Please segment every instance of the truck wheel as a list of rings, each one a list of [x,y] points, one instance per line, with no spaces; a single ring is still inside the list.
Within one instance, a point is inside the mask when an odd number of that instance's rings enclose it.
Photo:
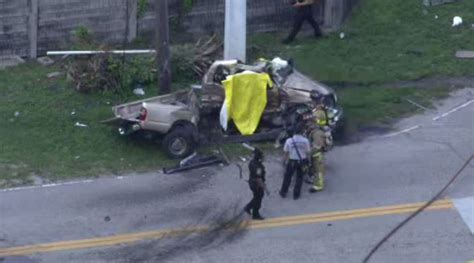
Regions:
[[[162,143],[165,153],[171,158],[175,159],[179,158],[183,158],[191,154],[195,149],[195,143],[192,136],[188,131],[175,129],[168,133],[165,137]]]

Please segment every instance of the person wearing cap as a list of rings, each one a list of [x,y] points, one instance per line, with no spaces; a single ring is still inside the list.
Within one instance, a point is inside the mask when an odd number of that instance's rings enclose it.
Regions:
[[[246,205],[244,209],[250,216],[251,213],[253,220],[264,220],[264,217],[261,216],[259,212],[261,206],[265,191],[265,167],[263,163],[264,156],[262,151],[256,148],[255,147],[253,158],[249,164],[249,172],[250,172],[248,184],[253,194],[253,197],[250,202]]]
[[[313,16],[313,10],[312,6],[320,0],[298,0],[294,2],[293,7],[296,8],[296,13],[294,18],[293,27],[290,33],[287,38],[282,41],[284,44],[288,44],[293,41],[298,33],[301,29],[304,21],[308,21],[314,30],[314,36],[317,38],[322,36],[321,30],[318,24],[315,20]]]
[[[284,145],[284,163],[286,163],[286,167],[284,177],[282,184],[281,189],[279,193],[282,198],[285,198],[293,175],[296,171],[296,180],[293,191],[293,197],[295,200],[299,198],[302,186],[303,176],[307,170],[309,162],[308,160],[310,152],[310,143],[308,139],[303,136],[305,128],[304,127],[304,123],[297,123],[293,136],[287,139]]]

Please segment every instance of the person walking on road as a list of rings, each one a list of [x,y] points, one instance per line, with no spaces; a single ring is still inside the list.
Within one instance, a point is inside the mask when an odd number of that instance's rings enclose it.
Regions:
[[[304,21],[308,21],[314,30],[314,36],[317,38],[322,36],[321,30],[318,24],[315,20],[313,16],[313,10],[312,6],[315,4],[315,0],[297,0],[293,5],[294,8],[296,8],[296,13],[294,19],[293,26],[291,31],[287,38],[282,41],[284,44],[288,44],[293,41],[298,33],[301,29]],[[317,3],[320,0],[316,0]]]
[[[253,194],[252,200],[246,205],[244,209],[250,216],[251,213],[253,220],[264,220],[264,217],[261,216],[259,212],[264,195],[266,187],[265,186],[265,176],[266,172],[263,163],[264,156],[262,151],[256,148],[255,147],[253,159],[249,162],[249,187]]]
[[[304,123],[299,123],[296,127],[294,135],[286,140],[284,147],[284,151],[285,155],[284,159],[286,164],[286,168],[282,185],[279,193],[281,197],[285,198],[293,175],[296,171],[296,181],[294,187],[293,193],[293,197],[295,200],[299,198],[302,186],[303,178],[304,173],[308,172],[308,166],[309,162],[308,159],[310,152],[310,144],[309,140],[302,135],[304,132]]]

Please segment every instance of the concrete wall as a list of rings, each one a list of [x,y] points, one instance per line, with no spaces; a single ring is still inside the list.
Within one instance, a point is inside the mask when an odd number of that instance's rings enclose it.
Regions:
[[[28,23],[28,16],[29,12],[28,5],[28,0],[0,0],[0,55],[4,55],[17,54],[21,56],[27,56],[29,52]]]
[[[136,35],[146,38],[152,38],[156,21],[154,14],[154,0],[149,0],[147,11],[143,16],[137,17],[137,0],[0,0],[0,55],[13,54],[22,56],[35,55],[32,49],[37,50],[40,56],[48,50],[69,48],[74,36],[74,30],[81,26],[85,26],[93,33],[95,38],[101,41],[118,44],[123,43],[125,39],[133,39]],[[192,9],[179,17],[180,9],[179,0],[170,0],[171,28],[176,30],[174,36],[191,39],[193,36],[215,32],[223,34],[224,26],[224,0],[195,0]],[[291,22],[293,11],[289,4],[289,0],[248,0],[248,32],[264,32],[280,30],[288,31]],[[338,28],[357,0],[323,0],[314,12],[325,28],[332,29]],[[35,10],[35,1],[37,5],[37,10]]]

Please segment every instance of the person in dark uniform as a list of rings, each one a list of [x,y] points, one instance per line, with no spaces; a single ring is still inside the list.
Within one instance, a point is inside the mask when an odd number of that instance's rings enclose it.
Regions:
[[[315,4],[315,0],[298,0],[292,5],[297,9],[292,30],[288,36],[282,41],[284,44],[288,44],[293,41],[303,25],[304,21],[308,21],[313,28],[315,37],[317,38],[322,36],[321,30],[318,24],[315,20],[313,16],[313,10],[312,6]],[[316,0],[317,3],[320,0]]]
[[[253,159],[249,162],[249,172],[250,170],[249,179],[249,187],[253,194],[252,200],[245,206],[244,211],[251,215],[254,220],[264,220],[264,217],[261,216],[259,212],[264,195],[265,191],[265,168],[263,164],[263,158],[264,160],[263,152],[255,147]]]

